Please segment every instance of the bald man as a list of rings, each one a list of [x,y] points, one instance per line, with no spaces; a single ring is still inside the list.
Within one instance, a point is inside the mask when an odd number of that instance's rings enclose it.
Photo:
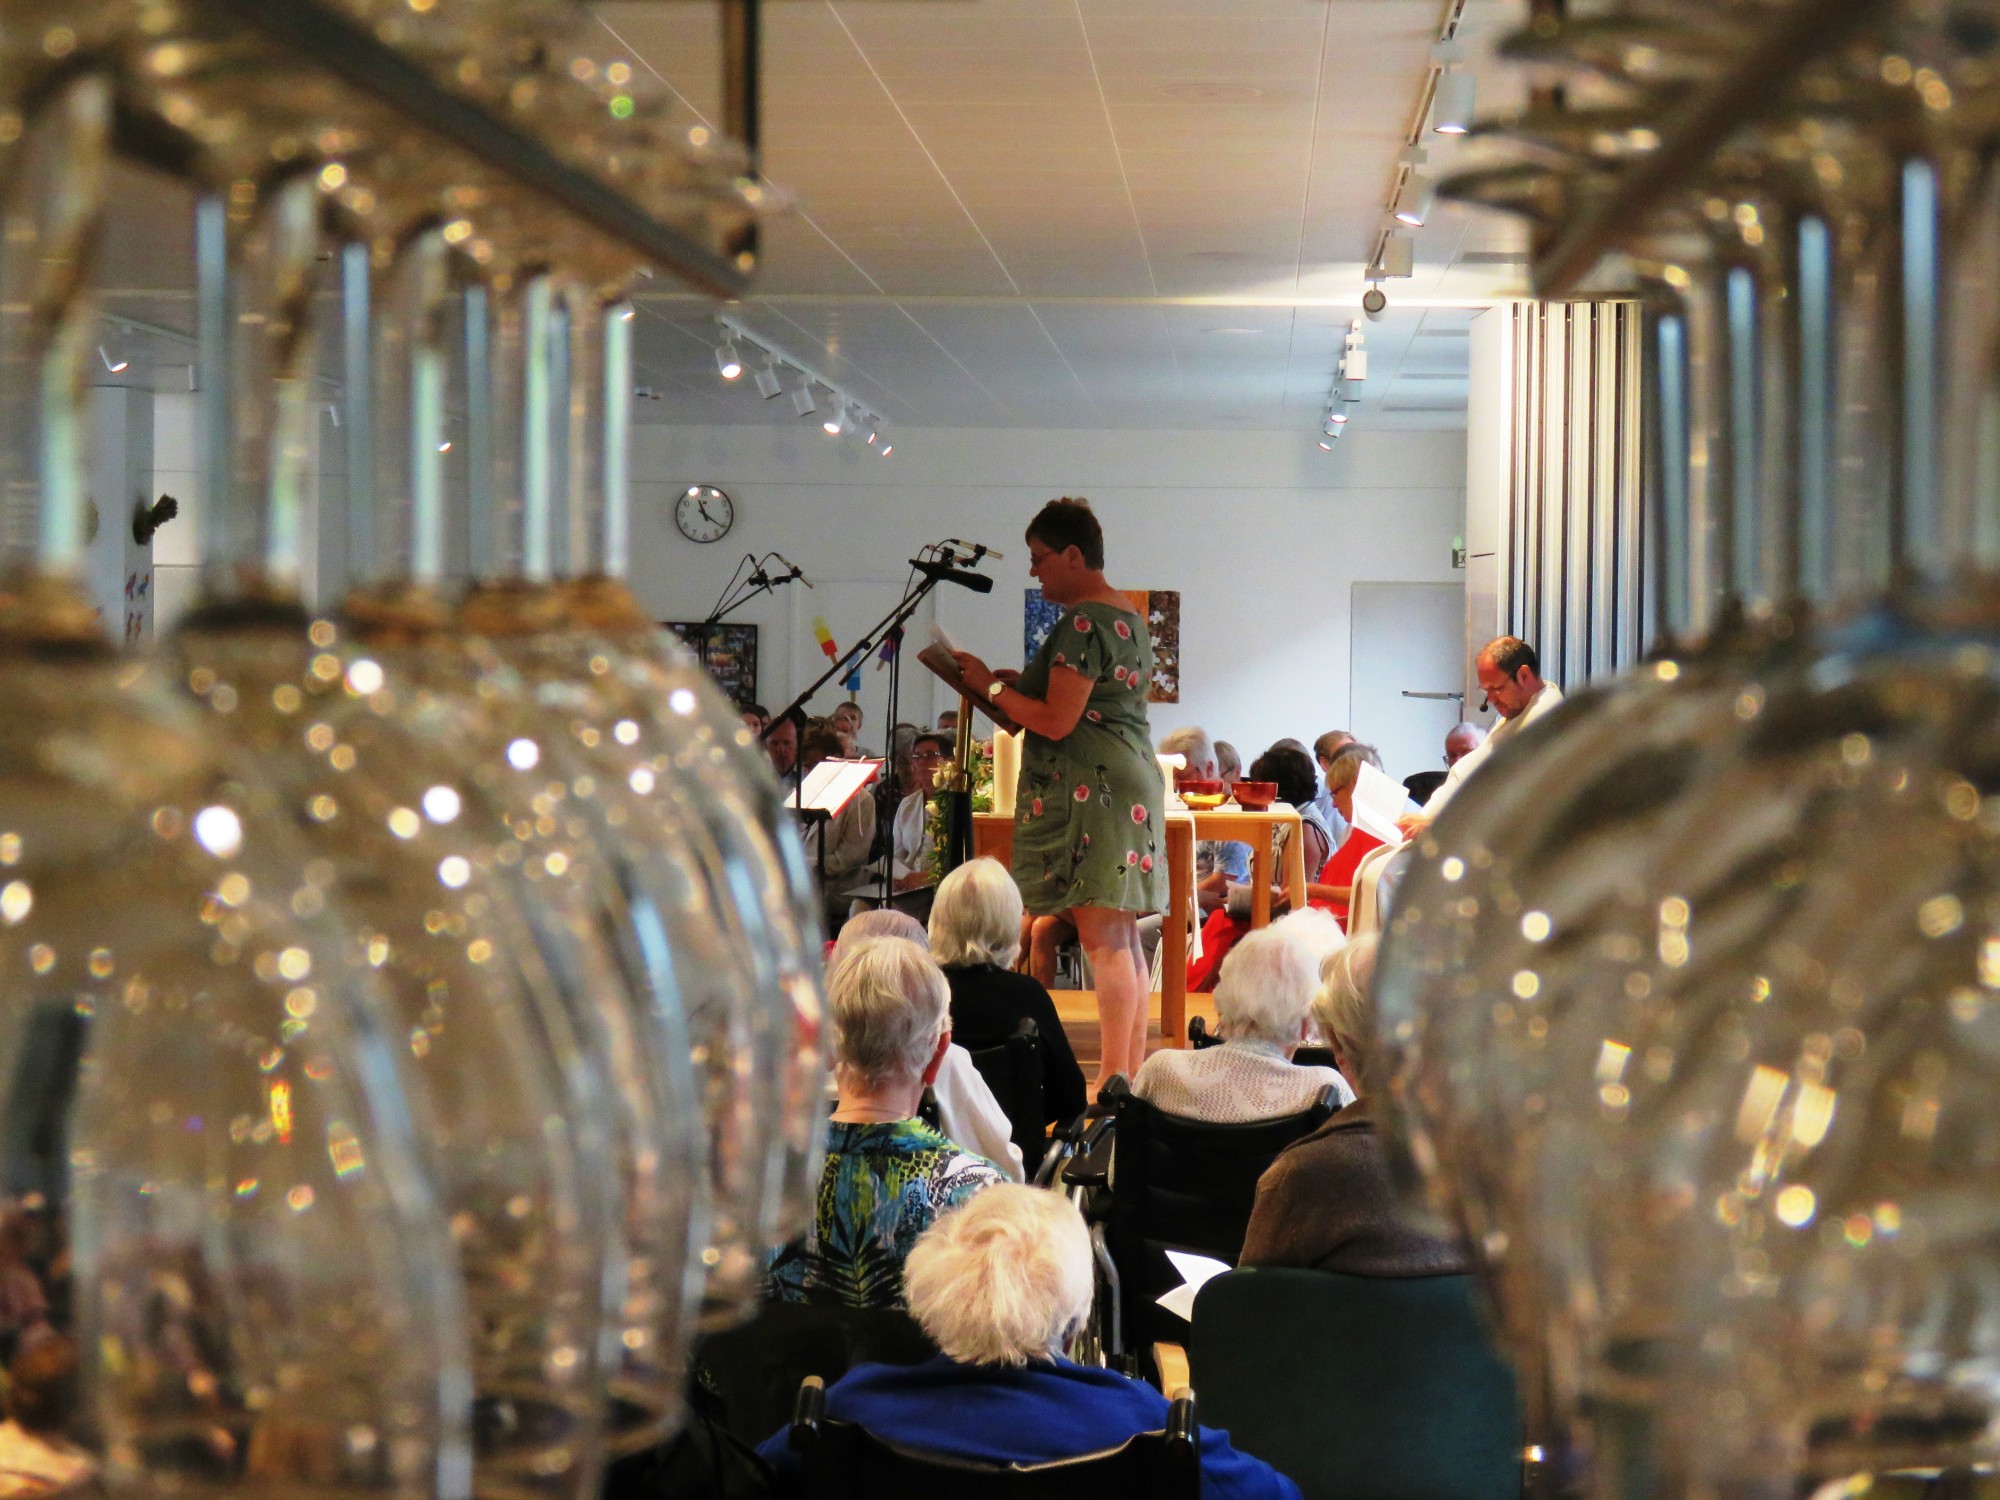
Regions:
[[[1475,659],[1476,676],[1483,695],[1502,720],[1484,740],[1453,761],[1444,784],[1434,792],[1422,812],[1408,815],[1398,822],[1406,840],[1414,840],[1427,829],[1467,777],[1474,773],[1496,750],[1532,722],[1554,709],[1563,699],[1560,688],[1540,677],[1538,656],[1533,647],[1518,638],[1504,635],[1486,644]]]

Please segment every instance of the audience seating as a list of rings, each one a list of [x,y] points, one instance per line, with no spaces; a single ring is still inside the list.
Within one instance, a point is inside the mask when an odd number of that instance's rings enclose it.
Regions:
[[[1236,1265],[1260,1178],[1281,1149],[1314,1130],[1336,1111],[1338,1096],[1331,1085],[1321,1090],[1312,1107],[1298,1115],[1241,1124],[1211,1124],[1169,1115],[1134,1095],[1123,1077],[1113,1077],[1100,1096],[1113,1112],[1087,1138],[1086,1149],[1070,1161],[1061,1175],[1065,1185],[1080,1192],[1098,1250],[1103,1283],[1095,1312],[1096,1336],[1109,1360],[1125,1370],[1149,1358],[1152,1343],[1183,1338],[1187,1324],[1157,1305],[1156,1298],[1183,1281],[1164,1253],[1169,1249],[1195,1252]]]
[[[1229,1430],[1233,1445],[1271,1464],[1299,1484],[1304,1500],[1521,1500],[1523,1436],[1513,1373],[1491,1346],[1474,1303],[1470,1276],[1458,1275],[1404,1279],[1370,1278],[1307,1270],[1251,1269],[1216,1276],[1198,1294],[1186,1346],[1191,1378],[1209,1424]]]
[[[737,1437],[753,1446],[783,1428],[790,1418],[801,1380],[813,1375],[831,1383],[859,1363],[917,1364],[936,1356],[936,1348],[906,1311],[803,1303],[765,1303],[750,1323],[703,1338],[697,1347],[696,1360],[706,1370],[722,1402],[721,1422]]]
[[[1189,1018],[1187,1035],[1191,1046],[1198,1050],[1221,1045],[1224,1040],[1219,1034],[1209,1033],[1204,1016],[1197,1015]],[[1319,1046],[1300,1046],[1293,1055],[1292,1060],[1296,1065],[1335,1067],[1335,1058],[1331,1049]]]
[[[800,1387],[788,1441],[804,1463],[806,1500],[1064,1500],[1199,1500],[1200,1483],[1198,1427],[1192,1397],[1183,1396],[1173,1401],[1164,1431],[1137,1435],[1116,1450],[1062,1462],[1004,1466],[917,1452],[875,1437],[862,1428],[824,1417],[824,1386],[810,1377]]]
[[[1012,1140],[1022,1151],[1025,1173],[1033,1181],[1048,1147],[1044,1093],[1044,1074],[1037,1024],[1032,1017],[1023,1017],[1015,1034],[993,1047],[968,1052],[971,1059],[1010,1122]]]

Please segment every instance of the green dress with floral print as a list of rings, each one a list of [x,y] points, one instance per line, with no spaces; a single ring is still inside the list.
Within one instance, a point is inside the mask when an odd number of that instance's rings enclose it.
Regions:
[[[1092,601],[1072,608],[1061,617],[1019,679],[1018,690],[1031,697],[1046,698],[1052,668],[1064,667],[1085,674],[1093,684],[1084,715],[1068,736],[1054,741],[1031,732],[1026,734],[1017,799],[1012,871],[1029,913],[1048,914],[1083,906],[1148,913],[1160,910],[1159,887],[1164,874],[1163,783],[1152,749],[1147,704],[1154,660],[1144,618],[1131,611]]]

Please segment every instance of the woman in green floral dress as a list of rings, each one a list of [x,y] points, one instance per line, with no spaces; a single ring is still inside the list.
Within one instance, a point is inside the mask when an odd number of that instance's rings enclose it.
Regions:
[[[967,652],[956,658],[965,682],[1027,731],[1017,796],[1012,871],[1030,916],[1060,914],[1073,923],[1094,971],[1103,1043],[1098,1088],[1116,1072],[1131,1078],[1144,1060],[1149,1011],[1146,968],[1137,933],[1137,917],[1158,911],[1165,860],[1162,780],[1151,746],[1147,704],[1153,665],[1147,623],[1105,579],[1102,531],[1087,502],[1061,498],[1046,505],[1026,531],[1032,571],[1046,599],[1064,611],[1025,672],[996,672]]]

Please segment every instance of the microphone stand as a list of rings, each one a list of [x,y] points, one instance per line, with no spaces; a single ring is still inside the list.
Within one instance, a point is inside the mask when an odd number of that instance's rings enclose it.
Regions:
[[[894,778],[893,749],[899,703],[901,644],[907,621],[944,579],[936,574],[919,571],[896,606],[770,721],[771,727],[800,710],[829,682],[844,676],[874,653],[884,641],[893,638],[898,646],[890,660],[889,704],[885,731],[888,737],[885,748],[890,758],[889,775]],[[961,842],[955,831],[963,824],[965,846],[969,849],[970,819],[970,779],[960,776],[958,787],[949,793],[954,799],[951,825],[954,846]],[[885,905],[893,891],[893,838],[889,851],[884,853],[878,875],[878,900]]]
[[[793,565],[791,573],[772,575],[767,566],[777,554],[769,553],[761,561],[753,554],[746,554],[707,617],[697,625],[690,627],[691,641],[703,668],[707,670],[716,627],[728,616],[764,594],[771,593],[784,584],[802,580],[803,574]],[[742,576],[746,564],[752,569],[747,579]]]

